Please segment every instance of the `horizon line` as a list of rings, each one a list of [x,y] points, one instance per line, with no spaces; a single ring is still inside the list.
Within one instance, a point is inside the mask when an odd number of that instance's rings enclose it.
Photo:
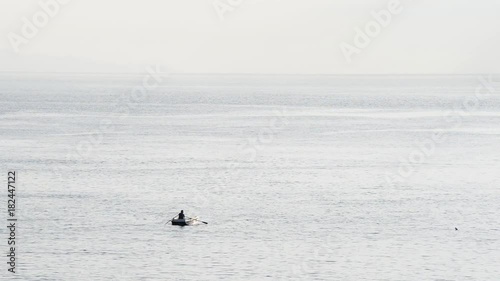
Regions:
[[[222,73],[209,72],[205,73],[201,72],[171,72],[173,73],[165,72],[168,75],[214,75],[212,76],[221,75],[242,75],[265,76],[453,76],[476,75],[483,75],[487,74],[492,75],[500,75],[500,73],[248,73],[244,72],[238,73],[228,73],[220,72]],[[0,74],[53,74],[76,75],[90,75],[94,74],[107,75],[141,75],[145,72],[76,72],[68,71],[70,72],[50,71],[16,71],[0,70]]]

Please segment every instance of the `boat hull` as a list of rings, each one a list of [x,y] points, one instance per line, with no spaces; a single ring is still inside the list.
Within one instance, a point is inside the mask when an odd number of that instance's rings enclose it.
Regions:
[[[189,225],[190,221],[189,220],[181,219],[175,219],[173,220],[172,221],[172,225],[176,225],[183,226]]]

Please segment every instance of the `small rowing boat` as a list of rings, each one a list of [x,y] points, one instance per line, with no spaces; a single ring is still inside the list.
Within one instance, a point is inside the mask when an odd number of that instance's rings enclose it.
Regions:
[[[184,219],[173,219],[172,221],[172,225],[175,225],[184,226],[192,224],[193,220],[189,219],[188,220]]]
[[[207,222],[199,220],[198,216],[193,218],[181,219],[172,219],[171,222],[172,225],[186,226],[190,225],[194,225],[202,223],[204,224],[208,224]]]

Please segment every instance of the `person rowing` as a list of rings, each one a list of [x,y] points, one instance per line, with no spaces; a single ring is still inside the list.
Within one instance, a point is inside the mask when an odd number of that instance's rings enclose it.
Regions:
[[[189,222],[190,221],[186,221],[186,218],[183,210],[181,210],[180,213],[165,223],[166,224],[170,222],[172,222],[172,225],[183,225],[183,226],[188,224]]]
[[[185,216],[182,209],[181,211],[178,215],[178,219],[185,219]]]
[[[205,224],[208,224],[208,222],[202,221],[198,219],[198,217],[191,218],[187,218],[187,221],[183,210],[181,210],[179,214],[175,217],[165,223],[166,224],[170,222],[172,222],[172,225],[180,225],[182,226],[191,225],[198,221]]]

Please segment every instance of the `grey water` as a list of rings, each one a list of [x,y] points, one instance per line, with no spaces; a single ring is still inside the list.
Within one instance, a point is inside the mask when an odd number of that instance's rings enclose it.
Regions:
[[[430,76],[169,75],[162,78],[157,87],[143,88],[144,75],[64,74],[36,74],[0,73],[0,165],[6,187],[8,170],[17,172],[17,207],[18,219],[16,280],[497,280],[500,276],[500,85],[498,76],[478,75]],[[182,209],[189,216],[197,216],[209,223],[186,227],[164,224]],[[10,279],[4,257],[1,276]],[[2,226],[0,236],[7,237],[7,229]],[[2,251],[9,250],[4,239]],[[7,203],[5,188],[2,205]],[[6,210],[1,217],[6,222]]]

